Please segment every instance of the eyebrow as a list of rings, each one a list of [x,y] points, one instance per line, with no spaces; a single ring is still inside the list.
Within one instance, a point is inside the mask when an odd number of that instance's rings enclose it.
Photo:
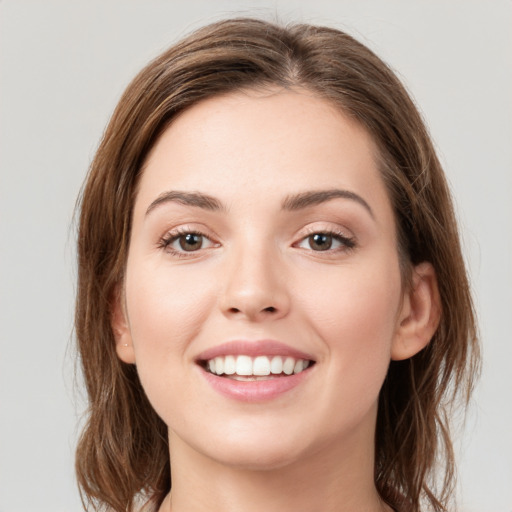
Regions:
[[[340,198],[352,200],[363,206],[368,212],[372,218],[374,218],[374,214],[370,206],[362,197],[355,193],[347,190],[339,189],[327,189],[329,190],[309,191],[289,196],[282,202],[282,209],[290,211],[295,211],[324,203],[333,199]]]
[[[175,202],[189,206],[192,206],[212,211],[217,211],[225,209],[219,200],[211,196],[197,192],[169,191],[161,194],[150,204],[146,211],[146,216],[156,208],[168,202]]]
[[[339,189],[327,189],[329,190],[309,191],[287,196],[282,203],[282,209],[289,211],[296,211],[320,204],[338,198],[353,200],[361,205],[368,211],[372,218],[374,218],[373,212],[370,206],[362,197],[355,193],[347,190]],[[211,211],[225,211],[226,209],[219,200],[211,196],[197,192],[169,191],[161,194],[150,204],[146,211],[146,216],[159,206],[169,202],[175,202],[189,206],[192,206]]]

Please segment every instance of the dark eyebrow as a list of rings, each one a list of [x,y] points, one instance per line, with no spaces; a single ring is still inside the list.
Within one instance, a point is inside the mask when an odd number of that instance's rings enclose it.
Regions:
[[[293,211],[302,209],[329,201],[336,198],[341,198],[355,201],[364,207],[368,211],[372,218],[374,218],[373,211],[369,205],[362,197],[355,193],[347,190],[339,189],[327,189],[329,190],[309,191],[290,196],[289,196],[283,201],[282,206],[283,210]]]
[[[146,216],[157,207],[168,202],[177,202],[185,205],[192,206],[212,211],[220,210],[224,210],[224,208],[220,201],[213,197],[201,193],[195,192],[169,191],[161,194],[150,204],[146,211]]]

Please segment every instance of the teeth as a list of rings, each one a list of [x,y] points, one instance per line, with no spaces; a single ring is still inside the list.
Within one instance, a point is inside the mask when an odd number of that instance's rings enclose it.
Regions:
[[[231,356],[226,356],[224,360],[224,373],[227,375],[231,375],[236,373],[236,362],[235,357],[230,355]]]
[[[263,376],[270,375],[270,362],[268,357],[263,356],[259,356],[254,359],[253,363],[253,367],[252,374],[258,376]]]
[[[292,357],[287,357],[284,362],[283,365],[283,372],[287,375],[291,375],[293,372],[295,365],[295,361]]]
[[[293,373],[298,373],[302,371],[303,369],[303,360],[297,360],[295,363],[293,371]]]
[[[236,360],[236,374],[242,376],[249,376],[253,374],[253,365],[252,360],[249,356],[239,355]]]
[[[224,373],[224,358],[222,357],[216,357],[215,360],[215,373],[218,375],[220,375]]]
[[[263,377],[271,375],[279,375],[283,373],[286,375],[298,374],[310,366],[310,361],[302,359],[296,359],[292,357],[274,356],[258,356],[254,358],[246,355],[240,355],[236,356],[230,355],[225,356],[220,356],[207,361],[207,367],[209,372],[217,375],[228,375],[234,378],[238,376],[247,377],[254,376],[259,377]]]
[[[273,357],[270,363],[270,369],[272,374],[281,374],[283,370],[283,362],[282,357],[278,356],[274,356],[276,357]]]

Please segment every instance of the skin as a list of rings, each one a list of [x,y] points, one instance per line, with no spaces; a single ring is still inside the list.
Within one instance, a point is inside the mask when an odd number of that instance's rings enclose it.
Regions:
[[[375,429],[378,395],[391,359],[407,359],[426,346],[438,324],[439,304],[434,270],[427,262],[413,269],[412,289],[403,290],[398,259],[394,213],[375,162],[375,146],[365,130],[330,104],[304,90],[243,91],[203,101],[180,115],[158,140],[145,163],[133,211],[133,224],[125,282],[112,317],[119,358],[136,365],[144,388],[154,408],[169,427],[172,491],[159,510],[176,512],[225,511],[390,511],[380,500],[373,482]],[[297,387],[268,401],[245,403],[219,394],[205,380],[195,359],[205,350],[233,339],[255,340],[272,338],[313,356],[315,364]],[[350,197],[338,197],[292,211],[283,209],[283,200],[298,193],[334,189],[348,191],[367,203]],[[173,201],[154,202],[170,191],[207,194],[223,205],[219,211]],[[204,233],[203,247],[187,252],[181,249],[179,238],[166,247],[162,241],[177,236],[175,231]],[[336,232],[331,249],[322,252],[312,243],[311,234]]]

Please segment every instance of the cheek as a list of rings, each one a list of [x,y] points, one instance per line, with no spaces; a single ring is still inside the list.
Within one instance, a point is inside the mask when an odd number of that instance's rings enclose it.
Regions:
[[[140,265],[135,262],[132,266],[135,270],[127,274],[126,285],[127,308],[135,348],[143,350],[155,349],[167,346],[174,353],[178,353],[180,348],[185,348],[188,340],[194,335],[194,331],[198,328],[202,319],[208,313],[208,306],[213,299],[214,295],[211,285],[212,279],[204,279],[201,272],[193,271],[174,271],[171,267],[164,264]]]
[[[342,267],[330,272],[310,274],[306,273],[304,278],[300,279],[302,291],[297,288],[295,295],[301,303],[301,307],[311,312],[310,318],[317,323],[320,329],[325,328],[335,339],[337,334],[352,332],[346,339],[339,339],[343,343],[355,338],[370,344],[377,342],[376,335],[380,338],[389,337],[394,330],[401,297],[401,280],[397,261],[390,260],[388,266],[384,260],[378,265],[358,265]]]
[[[188,392],[187,388],[181,389],[192,366],[190,346],[192,340],[198,336],[215,295],[199,272],[173,272],[163,265],[146,265],[135,262],[128,269],[125,288],[127,309],[138,374],[148,397],[160,416],[164,418],[172,414],[172,403],[167,399],[171,388],[173,393],[185,398]]]
[[[392,343],[396,329],[396,319],[401,297],[401,284],[398,266],[392,259],[389,266],[342,268],[323,282],[316,282],[316,286],[312,289],[312,283],[304,282],[305,287],[317,291],[307,294],[300,294],[304,298],[301,306],[305,311],[309,311],[309,321],[316,334],[323,340],[329,365],[330,378],[335,384],[331,389],[336,393],[342,393],[349,402],[358,402],[362,396],[369,400],[376,399],[389,365]]]

